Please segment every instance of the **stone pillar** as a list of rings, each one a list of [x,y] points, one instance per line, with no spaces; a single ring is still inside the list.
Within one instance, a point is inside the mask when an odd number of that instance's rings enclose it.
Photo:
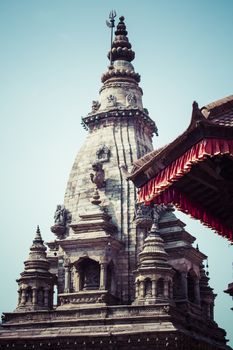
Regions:
[[[21,287],[18,291],[18,307],[21,303],[22,295],[22,292]]]
[[[156,296],[156,280],[152,280],[152,297],[155,298]]]
[[[184,299],[188,299],[188,293],[187,278],[187,272],[183,271],[182,273],[181,271],[181,286],[182,284],[183,297]]]
[[[100,289],[102,290],[106,290],[107,284],[106,286],[107,282],[107,263],[103,262],[105,263],[100,263]]]
[[[26,290],[24,289],[22,289],[21,304],[24,305],[25,305],[26,301]]]
[[[173,282],[171,281],[170,280],[168,284],[169,288],[168,286],[169,290],[169,298],[172,299],[173,299]]]
[[[135,299],[137,299],[139,295],[139,281],[136,281],[135,284]]]
[[[35,305],[37,304],[37,289],[35,286],[32,290],[32,304]]]
[[[49,296],[49,292],[48,289],[45,289],[44,292],[44,306],[47,307],[48,307],[49,303],[48,296]]]
[[[200,300],[200,292],[199,279],[197,279],[195,280],[194,289],[195,303],[198,305],[200,305],[201,301]]]
[[[65,284],[64,289],[65,293],[69,293],[70,291],[70,268],[69,266],[65,266]]]
[[[164,297],[167,299],[169,299],[169,287],[168,282],[170,281],[166,280],[164,282]]]
[[[145,288],[144,281],[140,281],[140,292],[139,293],[140,297],[144,298],[145,296]]]
[[[75,284],[74,289],[75,287],[75,292],[77,292],[81,290],[81,287],[80,274],[79,268],[76,268],[75,273]]]

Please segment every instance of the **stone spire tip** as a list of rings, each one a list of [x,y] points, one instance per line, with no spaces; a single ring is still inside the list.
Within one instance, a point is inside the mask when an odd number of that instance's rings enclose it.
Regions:
[[[36,241],[42,241],[41,233],[39,225],[37,225],[36,234],[34,239],[34,243]]]
[[[128,32],[127,32],[125,23],[124,22],[124,16],[120,16],[115,33],[115,37],[112,43],[111,53],[109,51],[108,58],[112,57],[111,58],[113,62],[117,60],[122,60],[130,62],[134,59],[135,55],[134,51],[131,49],[131,45],[129,41],[127,36]]]

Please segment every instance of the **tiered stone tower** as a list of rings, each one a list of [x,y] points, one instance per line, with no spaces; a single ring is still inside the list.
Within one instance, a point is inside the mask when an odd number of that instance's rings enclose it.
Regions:
[[[131,62],[135,55],[128,40],[124,17],[120,17],[112,47],[112,59],[113,63],[102,77],[103,84],[100,90],[99,101],[93,101],[92,110],[83,120],[83,124],[88,130],[86,141],[76,157],[69,179],[65,195],[64,205],[72,219],[72,223],[63,230],[57,225],[51,229],[60,237],[59,245],[62,249],[62,257],[65,252],[71,267],[79,265],[84,256],[88,259],[94,260],[101,264],[102,259],[106,260],[106,249],[112,250],[113,256],[111,262],[115,278],[115,297],[122,303],[130,303],[133,299],[134,293],[133,289],[134,285],[133,272],[136,267],[136,228],[134,217],[136,194],[133,184],[125,180],[123,171],[131,168],[134,161],[152,149],[152,135],[157,132],[155,124],[149,117],[147,110],[143,108],[142,99],[142,90],[139,86],[140,78],[139,74],[135,73],[134,68]],[[92,236],[87,239],[87,235],[80,233],[79,227],[85,215],[89,217],[89,225],[93,225],[91,217],[91,199],[96,186],[105,210],[111,218],[111,222],[115,225],[114,241],[118,242],[116,246],[108,240],[103,245],[103,241],[98,245],[96,241],[97,232],[93,232]],[[63,279],[59,275],[59,294],[65,292]],[[71,277],[71,285],[73,280],[77,274],[75,271]]]
[[[143,350],[162,349],[173,350],[207,350],[230,349],[226,344],[225,331],[218,327],[213,318],[214,295],[203,267],[206,256],[192,246],[195,239],[185,229],[185,224],[178,220],[171,205],[150,207],[136,204],[136,192],[133,184],[126,181],[124,175],[132,166],[134,161],[152,150],[152,135],[158,131],[142,103],[142,91],[139,85],[140,77],[134,70],[132,63],[135,55],[128,40],[123,17],[120,17],[109,57],[112,63],[103,77],[98,101],[93,101],[92,110],[81,122],[88,131],[86,141],[76,157],[69,179],[65,195],[64,204],[57,206],[51,231],[57,236],[48,245],[50,249],[47,255],[38,229],[30,251],[29,259],[25,263],[25,269],[18,281],[19,287],[19,304],[14,312],[3,314],[3,324],[0,330],[0,349],[14,348],[16,350],[29,349],[94,350],[138,349]],[[58,295],[52,306],[53,283],[57,284]]]
[[[18,304],[16,311],[20,311],[25,312],[25,311],[46,310],[51,310],[53,307],[53,295],[54,285],[56,281],[55,275],[49,272],[50,264],[47,258],[46,253],[47,248],[44,246],[39,227],[37,227],[36,235],[31,246],[28,260],[25,261],[25,270],[21,273],[21,277],[17,281],[19,286],[18,295],[19,293]]]

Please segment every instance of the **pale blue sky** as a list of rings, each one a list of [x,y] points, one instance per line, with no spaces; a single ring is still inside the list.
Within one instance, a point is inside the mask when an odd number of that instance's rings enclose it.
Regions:
[[[16,307],[17,285],[15,280],[23,269],[23,262],[27,257],[37,223],[41,226],[42,235],[46,241],[54,238],[49,228],[53,222],[53,216],[56,204],[62,202],[69,173],[76,154],[86,135],[80,124],[81,117],[91,111],[91,102],[98,98],[101,74],[105,71],[108,64],[106,55],[109,48],[109,31],[105,23],[111,9],[115,9],[118,15],[125,15],[130,40],[136,53],[135,70],[141,74],[141,86],[144,92],[143,101],[151,116],[157,123],[160,135],[153,140],[156,148],[172,140],[189,125],[192,101],[196,99],[201,106],[233,93],[233,45],[233,1],[197,0],[166,0],[123,1],[99,0],[94,1],[64,0],[0,0],[0,98],[1,134],[0,139],[1,155],[1,230],[2,234],[0,264],[1,286],[0,311],[11,311]],[[197,222],[188,220],[187,230],[196,237],[200,248],[209,258],[211,285],[218,294],[216,301],[216,320],[220,326],[226,329],[233,347],[233,313],[230,309],[233,305],[231,298],[222,292],[232,280],[232,250],[227,241],[205,228]]]

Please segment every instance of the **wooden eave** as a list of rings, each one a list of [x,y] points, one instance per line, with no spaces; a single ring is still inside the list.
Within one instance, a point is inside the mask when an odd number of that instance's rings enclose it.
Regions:
[[[233,139],[233,127],[220,126],[207,121],[208,120],[203,120],[194,125],[192,124],[186,131],[158,153],[140,168],[128,176],[128,179],[133,181],[136,187],[141,187],[160,172],[164,169],[171,163],[183,154],[188,150],[194,145],[200,141],[205,138],[217,138],[230,140]]]

